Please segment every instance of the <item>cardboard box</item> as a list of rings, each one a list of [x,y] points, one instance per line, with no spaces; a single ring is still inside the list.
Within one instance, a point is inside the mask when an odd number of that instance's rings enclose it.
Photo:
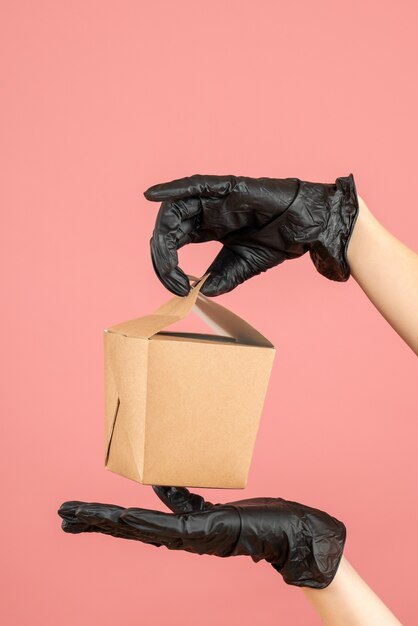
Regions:
[[[105,367],[105,466],[111,471],[143,484],[223,488],[245,488],[261,414],[275,353],[274,347],[264,336],[235,314],[199,292],[208,274],[193,286],[187,297],[174,297],[150,315],[112,326],[104,332]],[[218,335],[171,332],[163,330],[186,316],[193,308]]]

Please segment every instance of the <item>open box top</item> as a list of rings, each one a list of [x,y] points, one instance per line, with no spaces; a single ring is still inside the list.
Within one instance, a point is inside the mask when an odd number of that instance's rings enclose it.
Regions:
[[[115,325],[105,331],[123,335],[127,337],[154,340],[159,340],[163,339],[185,341],[225,341],[225,338],[231,338],[236,345],[245,345],[274,348],[273,344],[247,322],[213,300],[200,293],[200,289],[209,275],[208,273],[199,280],[194,277],[189,277],[197,282],[191,289],[187,297],[175,296],[151,314]],[[185,318],[192,309],[218,334],[213,336],[195,333],[159,333],[171,325]]]

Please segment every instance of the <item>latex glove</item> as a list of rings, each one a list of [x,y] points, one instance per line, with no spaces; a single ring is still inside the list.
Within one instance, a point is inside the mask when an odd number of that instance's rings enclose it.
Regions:
[[[240,555],[250,556],[254,562],[265,560],[281,573],[286,583],[291,585],[321,588],[328,586],[335,575],[342,557],[346,534],[344,524],[322,511],[279,498],[255,498],[220,504],[213,504],[184,488],[153,486],[154,491],[173,513],[137,508],[124,508],[113,505],[72,501],[63,503],[58,512],[63,519],[62,528],[67,533],[98,532],[121,538],[141,541],[158,547],[163,546],[169,549],[226,557]]]
[[[232,290],[240,283],[289,259],[300,257],[308,251],[318,271],[328,278],[337,281],[347,281],[350,273],[346,252],[359,208],[353,175],[336,179],[335,184],[310,183],[296,178],[277,179],[269,178],[253,178],[229,175],[196,175],[152,186],[143,194],[149,200],[162,202],[151,241],[151,257],[156,274],[167,289],[181,297],[188,294],[190,287],[186,274],[178,267],[178,249],[186,244],[217,240],[224,246],[206,272],[211,273],[202,288],[202,293],[208,296],[215,296]]]

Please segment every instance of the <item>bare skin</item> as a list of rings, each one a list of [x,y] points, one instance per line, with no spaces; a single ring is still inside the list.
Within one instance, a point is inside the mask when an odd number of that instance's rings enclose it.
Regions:
[[[344,556],[341,561],[337,572],[331,584],[324,589],[303,588],[303,592],[318,614],[325,626],[402,626],[400,622],[359,575]]]
[[[348,247],[347,254],[352,276],[381,314],[414,352],[418,355],[418,255],[397,239],[382,226],[368,208],[363,199],[358,196],[360,209],[359,214]]]

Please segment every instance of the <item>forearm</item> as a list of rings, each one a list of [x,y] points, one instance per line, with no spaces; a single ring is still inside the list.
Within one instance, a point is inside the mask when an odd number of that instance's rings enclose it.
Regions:
[[[359,197],[360,211],[347,250],[347,255],[352,275],[368,297],[387,321],[412,349],[418,355],[418,255],[398,240],[381,225],[370,211],[363,200]]]
[[[391,612],[380,599],[369,587],[343,556],[337,572],[331,584],[324,589],[303,588],[304,594],[315,609],[326,626],[401,626],[400,622]]]

